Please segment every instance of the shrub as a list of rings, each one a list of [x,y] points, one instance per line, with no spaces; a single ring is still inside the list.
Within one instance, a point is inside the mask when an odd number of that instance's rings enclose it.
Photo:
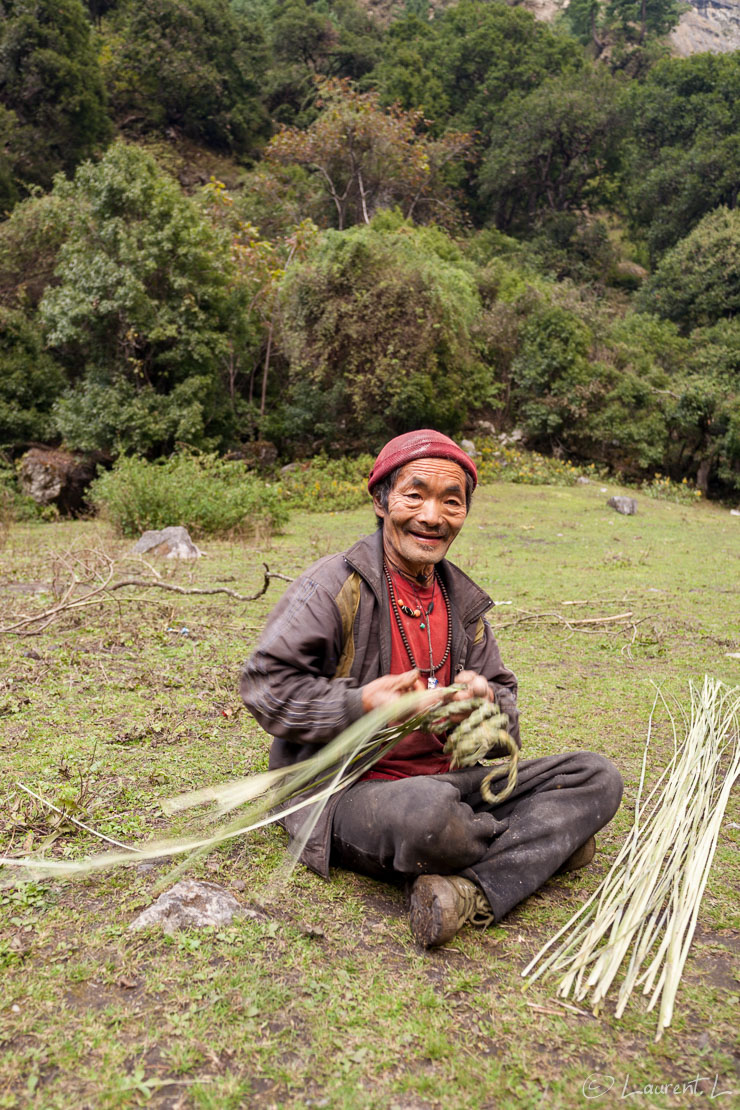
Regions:
[[[18,481],[16,469],[6,456],[0,453],[0,541],[12,522],[28,522],[43,519],[55,519],[57,515],[55,506],[40,506],[29,496],[22,493]]]
[[[740,309],[740,210],[720,207],[703,218],[691,232],[664,255],[655,272],[645,285],[638,298],[638,308],[674,321],[685,330],[698,326],[712,325],[723,318],[734,318]]]
[[[676,482],[666,475],[656,472],[651,479],[642,483],[640,487],[644,492],[654,499],[665,500],[683,504],[690,504],[701,500],[702,495],[701,491],[697,489],[685,478],[680,482]]]
[[[481,486],[496,481],[507,481],[515,484],[571,486],[575,484],[580,475],[596,480],[604,478],[607,472],[605,468],[592,463],[586,466],[578,466],[567,460],[543,455],[517,447],[504,445],[494,439],[477,439],[475,462]]]
[[[290,364],[290,387],[285,408],[286,438],[316,438],[319,421],[330,443],[373,450],[389,437],[415,427],[434,426],[445,432],[456,432],[474,409],[484,409],[494,396],[492,377],[480,361],[473,334],[480,311],[480,300],[470,269],[449,237],[438,229],[414,227],[393,214],[380,213],[370,225],[324,233],[305,260],[290,267],[281,291],[282,343]]]
[[[65,386],[63,371],[44,350],[40,331],[23,312],[6,308],[0,304],[0,445],[9,449],[34,440],[43,441],[54,437],[54,427],[50,411],[55,400]]]
[[[148,529],[157,529],[172,525],[183,525],[196,536],[254,532],[278,528],[286,522],[288,513],[275,488],[249,474],[241,463],[222,460],[213,455],[180,454],[154,463],[131,457],[121,457],[112,470],[101,475],[91,486],[90,501],[124,536],[136,536]]]
[[[369,505],[370,497],[367,488],[367,479],[374,461],[371,454],[363,454],[355,458],[346,457],[335,459],[319,456],[286,473],[279,488],[281,496],[291,507],[312,511],[335,511],[355,508]]]

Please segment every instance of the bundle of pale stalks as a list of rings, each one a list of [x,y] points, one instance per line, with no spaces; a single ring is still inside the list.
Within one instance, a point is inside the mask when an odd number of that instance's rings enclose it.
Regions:
[[[82,860],[0,857],[0,865],[15,869],[20,879],[83,876],[95,870],[186,854],[188,858],[175,871],[181,871],[196,857],[233,838],[240,837],[306,808],[309,812],[300,837],[291,844],[291,860],[282,877],[292,870],[328,801],[334,794],[357,781],[410,732],[419,729],[440,733],[451,730],[450,714],[469,716],[451,732],[445,750],[452,752],[452,766],[464,766],[476,762],[494,748],[507,748],[511,756],[507,785],[498,796],[491,795],[490,779],[501,774],[501,768],[494,768],[486,778],[487,797],[501,802],[515,788],[518,746],[502,727],[507,720],[492,703],[476,698],[449,704],[449,698],[461,688],[455,685],[436,691],[439,699],[430,709],[427,692],[413,692],[365,715],[302,763],[195,790],[162,803],[169,815],[208,803],[215,803],[215,819],[246,806],[240,816],[208,833],[154,841],[138,846],[125,846],[70,817],[71,822],[117,846],[120,851],[108,851]]]
[[[632,990],[639,986],[649,996],[648,1012],[660,1002],[656,1042],[671,1023],[677,991],[696,925],[699,910],[732,786],[740,772],[740,687],[730,688],[707,675],[701,688],[690,685],[691,707],[684,738],[679,742],[673,717],[659,691],[651,712],[636,803],[634,824],[605,879],[591,897],[521,972],[532,981],[543,975],[559,975],[558,995],[582,1000],[589,994],[594,1013],[598,1013],[619,969],[627,962],[617,998],[616,1016],[621,1018]],[[649,794],[643,797],[654,716],[659,697],[668,712],[673,730],[674,754]]]

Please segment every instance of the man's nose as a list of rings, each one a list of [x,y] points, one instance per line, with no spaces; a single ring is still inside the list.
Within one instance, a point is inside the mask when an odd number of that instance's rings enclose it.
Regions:
[[[442,507],[440,502],[435,498],[426,498],[423,503],[417,516],[419,523],[423,523],[430,527],[438,527],[442,520]]]

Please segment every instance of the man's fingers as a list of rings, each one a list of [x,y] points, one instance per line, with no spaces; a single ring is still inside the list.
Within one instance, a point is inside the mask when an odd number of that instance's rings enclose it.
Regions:
[[[473,671],[462,671],[456,677],[456,682],[464,685],[466,689],[456,692],[453,700],[464,700],[470,697],[483,697],[493,701],[492,691],[486,678],[478,673]]]

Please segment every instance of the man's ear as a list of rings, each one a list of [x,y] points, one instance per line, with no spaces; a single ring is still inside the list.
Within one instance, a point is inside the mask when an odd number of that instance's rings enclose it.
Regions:
[[[385,519],[386,515],[386,511],[383,507],[377,495],[373,494],[373,505],[376,516]]]

